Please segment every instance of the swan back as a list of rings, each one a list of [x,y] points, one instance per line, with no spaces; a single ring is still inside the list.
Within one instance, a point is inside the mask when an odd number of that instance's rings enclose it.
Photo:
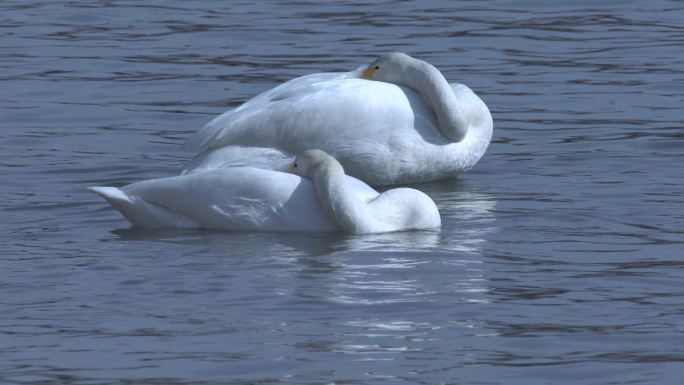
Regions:
[[[382,225],[383,231],[415,230],[435,229],[441,227],[441,218],[437,207],[432,199],[424,193],[418,190],[409,188],[395,188],[387,191],[381,194],[375,199],[369,202],[369,206],[375,216],[381,220],[376,221]]]

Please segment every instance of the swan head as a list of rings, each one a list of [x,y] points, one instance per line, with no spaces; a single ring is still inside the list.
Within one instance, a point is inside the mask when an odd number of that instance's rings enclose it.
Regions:
[[[392,52],[381,55],[373,62],[361,73],[360,77],[363,78],[391,83],[398,84],[406,84],[410,81],[409,70],[418,60],[406,54],[399,52]]]
[[[297,175],[308,178],[313,179],[314,173],[323,166],[328,165],[340,164],[331,156],[327,153],[321,150],[314,149],[312,150],[308,150],[296,156],[290,167],[291,172]]]

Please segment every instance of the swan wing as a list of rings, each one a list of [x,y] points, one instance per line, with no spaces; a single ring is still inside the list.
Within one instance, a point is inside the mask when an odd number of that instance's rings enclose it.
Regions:
[[[337,230],[337,226],[325,212],[320,203],[312,181],[289,173],[250,167],[228,167],[179,176],[141,181],[121,188],[105,187],[94,187],[89,190],[103,197],[135,226],[150,228],[193,227],[204,228],[240,230],[322,232]],[[349,177],[348,181],[354,194],[363,200],[372,200],[379,194],[361,181]]]
[[[229,141],[231,130],[238,130],[240,126],[237,122],[245,124],[251,121],[260,119],[259,112],[264,112],[270,110],[276,110],[278,105],[293,102],[309,94],[319,92],[339,80],[351,78],[354,72],[348,73],[324,73],[312,74],[296,78],[264,92],[252,98],[236,108],[228,110],[211,121],[187,140],[183,147],[185,150],[196,151],[201,151],[209,147],[217,147],[219,140]],[[258,125],[257,121],[252,124]]]
[[[351,152],[372,152],[379,149],[374,145],[389,147],[396,141],[410,142],[427,133],[433,140],[440,137],[434,125],[434,118],[420,97],[410,89],[392,84],[355,78],[345,74],[314,74],[292,80],[263,93],[232,110],[226,112],[213,120],[186,142],[184,148],[197,151],[229,145],[271,147],[292,153],[298,153],[306,149],[319,148],[328,151],[334,156]],[[414,128],[417,122],[419,126],[428,126],[426,131],[418,133]]]
[[[318,202],[312,182],[292,174],[250,167],[230,167],[187,175],[138,182],[123,188],[126,193],[190,218],[203,228],[242,230],[285,231],[335,231],[335,226],[324,214]]]

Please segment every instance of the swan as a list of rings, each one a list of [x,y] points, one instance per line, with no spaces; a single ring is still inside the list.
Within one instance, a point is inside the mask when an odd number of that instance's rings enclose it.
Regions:
[[[329,232],[339,231],[357,234],[440,228],[441,220],[437,207],[427,195],[415,189],[399,188],[380,193],[359,180],[345,174],[343,167],[331,156],[321,150],[308,150],[299,155],[281,170],[252,167],[238,167],[217,168],[185,175],[142,181],[119,188],[111,187],[88,187],[89,191],[100,195],[135,226],[147,228],[194,228],[271,231]]]
[[[311,148],[320,148],[336,158],[349,174],[374,186],[426,182],[446,178],[473,167],[485,152],[491,140],[493,129],[492,117],[485,103],[467,86],[460,84],[449,84],[440,71],[430,64],[402,53],[395,52],[382,55],[369,65],[347,73],[319,73],[296,78],[254,97],[243,104],[218,116],[186,141],[183,148],[199,153],[183,171],[185,175],[214,168],[233,166],[233,151],[243,152],[247,149],[266,148],[284,158]]]

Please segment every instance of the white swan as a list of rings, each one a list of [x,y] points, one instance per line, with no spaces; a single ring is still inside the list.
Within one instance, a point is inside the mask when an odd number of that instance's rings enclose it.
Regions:
[[[346,73],[323,73],[299,77],[263,93],[214,119],[187,141],[184,148],[201,152],[183,173],[231,165],[234,157],[231,152],[240,146],[269,148],[283,153],[283,157],[312,148],[319,148],[331,154],[344,166],[347,173],[373,185],[383,185],[431,181],[451,176],[472,167],[484,153],[492,137],[493,124],[490,112],[482,100],[465,85],[449,84],[440,72],[430,64],[401,53],[389,53],[381,56],[365,69]]]
[[[202,228],[244,230],[320,232],[342,231],[355,234],[438,228],[441,224],[439,213],[433,201],[420,191],[406,188],[393,189],[380,194],[362,182],[345,174],[341,165],[329,155],[320,150],[308,150],[287,165],[293,173],[250,167],[235,167],[221,168],[185,175],[137,182],[121,188],[92,186],[89,190],[102,196],[135,226],[150,228]]]

